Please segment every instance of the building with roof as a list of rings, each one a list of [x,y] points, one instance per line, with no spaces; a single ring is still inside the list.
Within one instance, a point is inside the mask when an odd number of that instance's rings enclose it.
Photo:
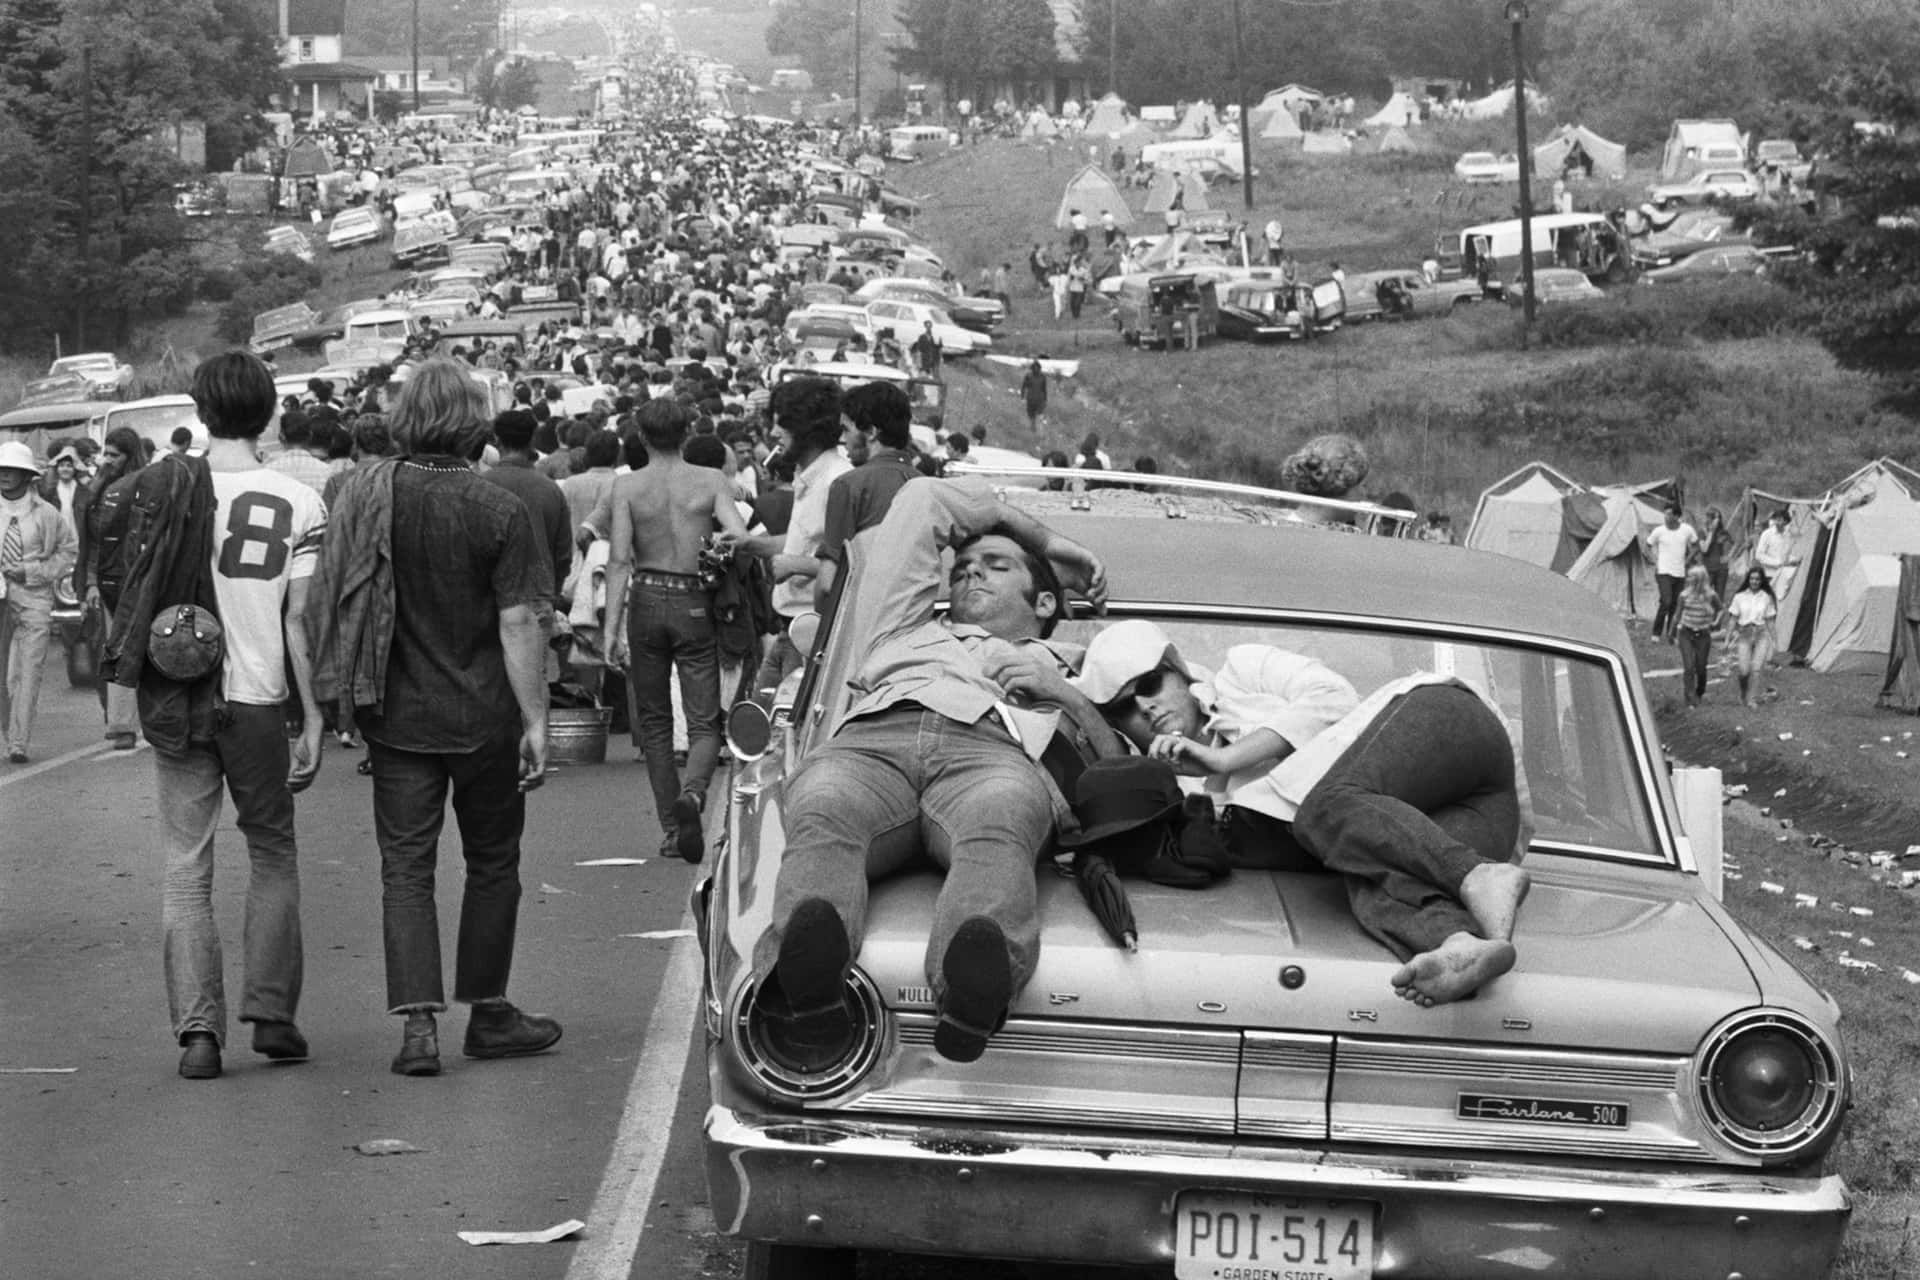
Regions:
[[[342,113],[371,118],[373,111],[373,94],[380,75],[375,69],[343,59],[346,0],[277,0],[277,35],[282,53],[282,66],[293,89],[288,106],[295,113],[320,118]]]

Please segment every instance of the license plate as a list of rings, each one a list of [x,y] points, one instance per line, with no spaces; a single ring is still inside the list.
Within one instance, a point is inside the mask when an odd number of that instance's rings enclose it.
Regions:
[[[1375,1207],[1369,1203],[1262,1197],[1235,1194],[1191,1193],[1180,1196],[1176,1204],[1175,1280],[1370,1280],[1373,1275],[1373,1230]]]

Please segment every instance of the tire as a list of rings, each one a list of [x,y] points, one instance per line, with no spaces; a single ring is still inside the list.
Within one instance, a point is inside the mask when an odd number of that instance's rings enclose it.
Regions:
[[[748,1244],[741,1280],[855,1280],[857,1255],[852,1249],[828,1249],[753,1241]]]

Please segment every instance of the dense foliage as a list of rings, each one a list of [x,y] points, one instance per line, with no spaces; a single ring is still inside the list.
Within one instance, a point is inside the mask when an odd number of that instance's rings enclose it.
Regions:
[[[415,14],[418,18],[419,49],[422,54],[449,57],[456,65],[472,61],[500,42],[501,0],[420,0],[416,3],[393,3],[388,0],[346,0],[346,24],[350,52],[396,54],[412,50]]]
[[[189,230],[172,208],[173,185],[189,175],[167,143],[168,129],[186,122],[205,122],[209,165],[223,169],[264,133],[258,108],[279,85],[277,51],[257,5],[235,0],[0,0],[0,159],[9,178],[0,200],[0,296],[34,300],[34,305],[0,310],[0,345],[17,346],[61,333],[73,345],[122,345],[134,320],[180,305],[193,293],[196,270],[187,246]]]

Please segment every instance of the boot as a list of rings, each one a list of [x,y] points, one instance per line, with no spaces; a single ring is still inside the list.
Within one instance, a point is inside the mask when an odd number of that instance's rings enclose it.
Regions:
[[[430,1076],[439,1074],[441,1069],[437,1040],[437,1025],[432,1012],[414,1012],[407,1015],[401,1052],[392,1060],[391,1067],[393,1073],[405,1076]]]
[[[528,1055],[546,1051],[562,1037],[562,1027],[555,1019],[524,1013],[508,1002],[501,1000],[473,1006],[463,1046],[464,1056],[485,1059]]]

